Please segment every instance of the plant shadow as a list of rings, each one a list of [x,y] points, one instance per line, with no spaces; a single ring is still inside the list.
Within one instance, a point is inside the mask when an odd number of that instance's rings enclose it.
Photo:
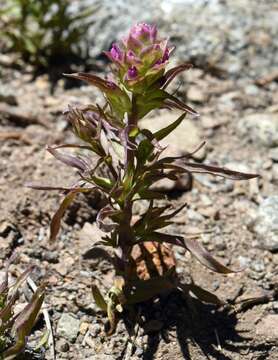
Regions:
[[[225,308],[218,308],[217,306],[206,304],[197,299],[190,296],[185,296],[177,290],[165,296],[160,296],[159,301],[140,304],[140,314],[146,324],[154,321],[155,314],[155,323],[158,321],[163,324],[160,330],[149,331],[147,343],[142,354],[142,360],[150,360],[154,359],[159,347],[161,341],[168,343],[172,342],[174,338],[178,344],[181,353],[184,359],[189,360],[197,359],[192,352],[193,346],[198,354],[198,359],[233,360],[233,354],[242,354],[241,356],[253,351],[259,352],[263,357],[270,346],[266,344],[252,345],[249,338],[244,337],[244,333],[240,333],[236,330],[237,318],[236,314]]]

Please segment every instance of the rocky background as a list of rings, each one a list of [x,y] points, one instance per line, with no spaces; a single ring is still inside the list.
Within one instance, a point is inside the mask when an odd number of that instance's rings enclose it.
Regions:
[[[12,55],[1,54],[0,101],[0,270],[4,266],[6,257],[15,249],[20,253],[20,261],[11,268],[15,275],[29,264],[37,264],[34,280],[46,279],[49,283],[46,305],[52,320],[56,343],[57,359],[81,359],[102,360],[125,359],[239,359],[278,359],[278,299],[277,294],[278,272],[278,13],[278,1],[241,0],[227,1],[180,0],[146,1],[102,0],[94,24],[90,30],[90,61],[95,71],[106,73],[109,69],[101,51],[106,49],[134,23],[139,21],[154,22],[176,47],[174,62],[192,62],[195,68],[180,76],[171,89],[202,115],[197,120],[188,118],[168,140],[170,145],[167,151],[177,154],[189,151],[205,139],[207,143],[204,151],[198,155],[197,160],[226,166],[236,170],[259,173],[262,177],[244,183],[196,175],[191,184],[186,177],[177,183],[165,183],[159,184],[167,193],[174,206],[187,202],[188,206],[177,218],[175,226],[169,227],[168,231],[197,237],[213,254],[226,264],[247,269],[243,272],[227,276],[211,273],[179,249],[174,249],[177,262],[177,273],[185,283],[190,277],[199,285],[213,292],[230,304],[237,304],[244,299],[250,299],[246,306],[236,306],[236,311],[218,310],[214,307],[193,301],[190,307],[178,293],[169,294],[158,304],[149,305],[144,326],[139,331],[134,349],[130,345],[124,324],[120,324],[116,334],[107,339],[103,330],[105,318],[92,302],[91,283],[95,283],[104,291],[111,286],[113,272],[107,260],[99,256],[101,250],[88,251],[92,248],[92,233],[96,239],[101,236],[94,222],[97,210],[101,205],[101,198],[87,199],[80,197],[67,213],[56,249],[50,249],[47,239],[49,221],[60,200],[59,194],[33,191],[24,187],[25,182],[38,182],[42,184],[70,184],[76,175],[47,154],[44,149],[46,144],[75,141],[62,113],[69,103],[87,103],[101,100],[100,94],[88,86],[65,89],[62,75],[54,91],[46,73],[34,79],[31,67],[19,68],[12,66]],[[144,125],[154,128],[173,120],[177,114],[163,112],[154,114],[144,121]],[[45,355],[48,360],[53,358],[50,348]],[[141,214],[144,203],[135,210]],[[81,5],[73,2],[74,12]]]

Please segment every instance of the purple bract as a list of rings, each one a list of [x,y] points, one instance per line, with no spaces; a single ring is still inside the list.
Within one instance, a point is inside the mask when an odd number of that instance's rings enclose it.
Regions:
[[[147,84],[149,85],[163,76],[172,48],[169,47],[166,39],[159,39],[157,35],[157,29],[155,25],[151,25],[144,23],[140,23],[135,25],[131,28],[127,37],[123,38],[119,44],[114,43],[110,51],[105,53],[116,66],[116,74],[120,83],[123,83],[126,88],[135,90],[142,89],[142,84]]]

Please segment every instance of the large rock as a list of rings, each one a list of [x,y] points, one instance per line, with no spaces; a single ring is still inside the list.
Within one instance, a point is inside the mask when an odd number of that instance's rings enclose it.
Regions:
[[[204,69],[208,68],[222,75],[226,73],[234,77],[240,77],[245,76],[257,79],[262,77],[277,69],[277,56],[271,55],[277,53],[278,43],[277,31],[278,27],[278,10],[276,5],[277,0],[260,1],[240,0],[227,1],[187,0],[143,0],[139,1],[135,0],[126,1],[122,0],[114,0],[111,7],[111,0],[102,0],[100,9],[91,16],[94,24],[89,31],[89,37],[92,45],[90,49],[90,57],[94,60],[103,50],[107,50],[115,40],[126,33],[131,25],[141,21],[155,23],[159,26],[160,33],[170,37],[171,42],[176,46],[175,55],[182,61],[189,61]],[[83,0],[90,5],[99,1],[95,0]],[[83,5],[83,1],[76,2],[79,6]],[[185,20],[185,14],[190,14]]]
[[[254,114],[248,115],[241,119],[238,125],[239,132],[243,135],[246,136],[255,143],[259,142],[261,144],[267,147],[273,147],[278,146],[278,114],[272,113],[263,113],[259,114]]]
[[[254,222],[254,226],[253,228],[258,237],[259,244],[261,248],[272,251],[278,251],[278,194],[267,198],[261,203],[259,207],[257,216]]]

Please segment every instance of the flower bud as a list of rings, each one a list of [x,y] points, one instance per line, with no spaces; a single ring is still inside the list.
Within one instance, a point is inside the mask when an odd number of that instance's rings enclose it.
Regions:
[[[96,112],[92,111],[88,111],[81,108],[69,106],[69,109],[65,113],[68,121],[72,124],[73,128],[75,134],[84,141],[90,143],[93,139],[97,137],[98,131],[98,126],[100,115]]]
[[[122,39],[121,44],[113,44],[111,50],[105,53],[108,57],[116,66],[118,79],[128,89],[135,92],[142,92],[156,81],[163,76],[172,48],[169,48],[165,39],[158,39],[156,26],[143,23],[139,23],[132,27],[127,37]]]

